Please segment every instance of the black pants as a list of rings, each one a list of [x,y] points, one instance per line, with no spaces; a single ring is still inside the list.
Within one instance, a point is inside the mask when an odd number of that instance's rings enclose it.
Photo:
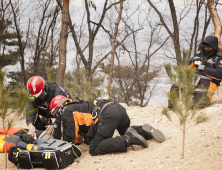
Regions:
[[[91,138],[90,144],[90,148],[89,152],[92,156],[105,154],[117,152],[125,152],[127,151],[127,147],[126,138],[123,136],[127,129],[129,128],[130,124],[130,120],[128,116],[124,107],[117,103],[116,103],[112,105],[102,114],[102,125],[103,131],[97,131],[94,136],[92,140]],[[151,136],[147,136],[143,131],[141,126],[132,126],[135,130],[147,140],[152,138]],[[112,137],[116,128],[120,135],[121,136],[119,136],[112,138]]]
[[[193,98],[192,96],[193,101],[193,105],[194,105],[199,102],[199,101],[201,98],[203,94],[203,92],[195,90],[194,94],[193,92]],[[171,93],[174,89],[175,91],[178,99],[179,97],[179,90],[178,85],[177,87],[174,83],[171,87],[170,91]],[[205,101],[207,102],[205,103],[201,106],[199,107],[207,107],[205,106],[209,105],[210,101],[210,97],[209,100]],[[173,105],[169,99],[168,101],[168,108],[172,109],[173,107]],[[196,89],[198,88],[197,86]],[[208,88],[210,87],[205,87]]]

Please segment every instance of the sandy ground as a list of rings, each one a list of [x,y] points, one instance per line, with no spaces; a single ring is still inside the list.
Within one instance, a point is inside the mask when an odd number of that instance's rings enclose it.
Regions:
[[[144,148],[137,146],[129,147],[127,153],[118,153],[92,157],[88,152],[88,145],[82,144],[79,146],[82,151],[82,156],[76,160],[73,164],[64,169],[69,170],[73,169],[78,170],[105,170],[109,169],[140,170],[221,170],[222,168],[222,99],[215,97],[214,98],[211,106],[200,111],[206,114],[210,117],[209,121],[205,123],[193,126],[187,131],[186,136],[185,155],[185,159],[181,159],[182,147],[182,131],[165,117],[162,113],[162,106],[154,106],[152,107],[148,106],[143,108],[137,107],[126,107],[128,113],[130,117],[132,126],[147,123],[160,130],[165,134],[166,141],[162,143],[158,143],[153,139],[147,141],[150,147]],[[25,120],[16,122],[15,127],[26,127]],[[4,153],[0,153],[0,167],[4,169]],[[8,161],[8,169],[17,169],[15,165]],[[177,116],[173,116],[173,120],[177,120]],[[118,133],[114,134],[118,136]]]

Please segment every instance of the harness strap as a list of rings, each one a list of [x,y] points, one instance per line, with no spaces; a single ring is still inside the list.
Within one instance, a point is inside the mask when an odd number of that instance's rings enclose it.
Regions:
[[[102,115],[109,107],[110,106],[116,103],[114,102],[109,102],[105,104],[101,110],[98,115],[98,118],[97,127],[102,126]]]
[[[84,143],[89,144],[89,141],[94,137],[95,133],[96,132],[97,132],[105,136],[109,136],[110,134],[110,132],[106,130],[107,129],[102,126],[102,114],[106,112],[106,111],[109,107],[110,106],[113,104],[116,104],[113,102],[109,102],[104,104],[100,110],[100,108],[97,104],[97,102],[95,99],[93,103],[95,105],[93,109],[93,112],[91,116],[93,119],[95,123],[96,124],[91,124],[89,129],[87,133],[84,137],[85,139]]]

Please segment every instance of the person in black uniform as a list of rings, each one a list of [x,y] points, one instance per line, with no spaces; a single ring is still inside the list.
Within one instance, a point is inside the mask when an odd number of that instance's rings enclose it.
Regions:
[[[197,70],[195,77],[196,78],[195,82],[196,88],[193,97],[194,106],[201,98],[203,93],[202,91],[199,87],[202,85],[207,89],[207,95],[209,99],[205,106],[201,107],[205,107],[209,104],[212,97],[216,90],[216,89],[220,84],[222,77],[222,57],[218,50],[218,38],[214,36],[207,36],[205,40],[202,43],[201,51],[197,52],[197,54],[188,61],[189,67],[190,69],[194,68],[198,69]],[[177,91],[178,87],[175,85],[171,86],[171,90],[176,89]],[[169,102],[168,107],[172,109],[172,106]]]
[[[52,99],[50,105],[50,109],[52,113],[57,115],[55,123],[61,124],[62,131],[61,138],[66,141],[71,142],[76,144],[81,142],[84,137],[89,142],[90,146],[89,152],[92,156],[99,155],[116,152],[126,152],[128,147],[132,145],[140,145],[145,148],[149,147],[146,140],[154,138],[159,142],[165,141],[164,134],[160,131],[147,124],[140,126],[130,126],[130,120],[128,116],[125,108],[121,105],[117,103],[106,100],[98,100],[82,102],[76,102],[67,103],[68,99],[63,96],[59,95]],[[120,135],[113,138],[112,137],[116,128]]]
[[[38,76],[33,76],[28,80],[27,85],[27,89],[30,93],[31,97],[30,98],[31,100],[29,101],[28,108],[32,111],[31,114],[27,116],[26,121],[27,124],[29,128],[29,132],[28,133],[33,136],[35,136],[35,133],[36,129],[39,130],[46,130],[48,134],[53,134],[53,137],[57,139],[61,132],[59,131],[58,131],[54,133],[54,129],[53,126],[56,126],[51,123],[51,118],[55,116],[56,115],[51,114],[49,106],[52,99],[54,97],[57,95],[62,95],[66,97],[70,100],[72,100],[72,98],[70,94],[64,89],[56,84],[51,82],[45,82],[45,81],[42,77]],[[38,116],[41,115],[41,118]]]

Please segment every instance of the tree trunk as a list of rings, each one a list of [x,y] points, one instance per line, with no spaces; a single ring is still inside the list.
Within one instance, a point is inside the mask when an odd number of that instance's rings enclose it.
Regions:
[[[214,0],[207,0],[207,4],[211,19],[212,19],[214,26],[214,31],[215,29],[214,36],[218,38],[218,48],[221,53],[222,51],[221,40],[220,36],[221,38],[221,22],[217,13],[217,12],[216,8],[214,4]],[[221,85],[218,89],[219,94],[221,94],[222,88],[221,90]]]
[[[169,0],[169,5],[171,13],[171,15],[173,23],[174,31],[173,36],[174,34],[174,38],[173,40],[175,49],[177,64],[178,65],[182,64],[182,60],[180,47],[179,34],[179,27],[178,25],[176,12],[173,0]]]
[[[221,38],[221,22],[217,13],[217,12],[216,8],[214,4],[214,0],[207,0],[208,10],[209,10],[210,16],[213,22],[214,26],[214,31],[215,29],[214,36],[218,38],[218,48],[221,53],[222,51],[221,40],[220,36]]]
[[[7,135],[7,131],[5,129],[5,123],[4,125],[5,118],[2,117],[2,121],[4,133],[5,141],[5,169],[7,169],[7,137],[6,139]],[[2,113],[3,113],[3,112],[2,111]]]
[[[151,6],[157,13],[159,16],[160,20],[162,24],[165,28],[168,33],[172,39],[173,40],[174,48],[176,56],[177,65],[178,65],[182,64],[182,60],[180,47],[179,34],[179,27],[178,25],[176,12],[173,0],[168,0],[171,14],[171,16],[173,24],[174,31],[172,32],[166,23],[165,24],[164,18],[160,12],[154,5],[150,0],[147,0],[148,2]]]
[[[59,66],[57,71],[57,75],[56,82],[57,84],[63,87],[64,85],[64,78],[66,66],[66,49],[68,34],[69,15],[69,0],[65,0],[63,1],[62,16],[62,27],[60,37],[59,55]]]
[[[205,19],[204,24],[204,26],[201,40],[198,47],[198,51],[202,50],[201,49],[202,43],[204,41],[207,30],[210,23],[210,15],[208,18],[207,11],[207,3],[205,6],[205,16],[204,21]],[[193,56],[196,54],[196,51],[194,51]]]
[[[115,50],[115,43],[118,30],[118,25],[119,25],[122,13],[123,5],[123,0],[120,0],[120,6],[119,15],[116,23],[115,24],[114,36],[113,37],[112,45],[111,60],[110,72],[109,77],[108,89],[109,91],[109,99],[113,100],[112,99],[112,86],[111,88],[113,73],[114,58]]]
[[[5,140],[5,169],[7,169],[7,155],[6,144],[7,140],[6,137],[6,133],[7,133],[5,129],[5,123],[4,125],[5,120],[4,109],[3,97],[4,97],[3,93],[3,89],[4,77],[5,76],[3,70],[3,68],[0,68],[0,74],[1,72],[0,77],[1,75],[0,83],[0,98],[1,104],[0,102],[1,109],[0,107],[1,111],[2,116],[1,114],[0,116],[2,120],[2,123],[4,132]]]
[[[54,33],[53,29],[50,30],[52,31],[51,38],[51,53],[49,67],[48,65],[49,68],[53,66],[54,50],[53,51],[54,46],[53,36],[54,34],[52,33]]]
[[[186,134],[185,129],[185,121],[183,125],[183,131],[182,129],[183,133],[183,137],[182,150],[182,159],[184,159],[185,147],[185,132]]]

